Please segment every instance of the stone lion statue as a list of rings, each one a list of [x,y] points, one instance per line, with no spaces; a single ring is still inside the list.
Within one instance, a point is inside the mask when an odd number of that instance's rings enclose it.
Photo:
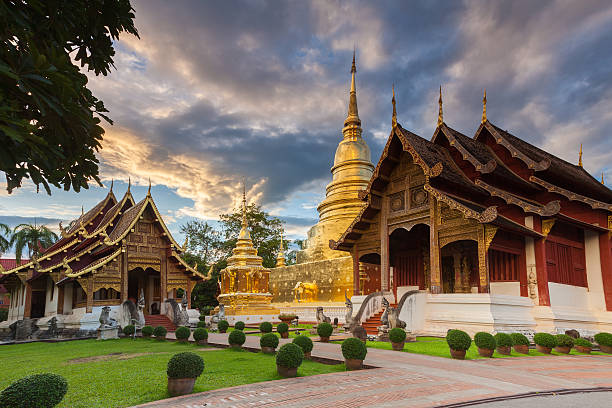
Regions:
[[[104,306],[103,308],[102,306],[102,311],[99,319],[101,328],[111,328],[117,326],[117,323],[115,319],[110,318],[110,314],[111,308],[110,306]]]
[[[331,323],[331,318],[324,315],[323,311],[323,307],[317,307],[316,312],[317,325],[318,324],[320,324],[324,322],[329,323]]]
[[[294,297],[296,302],[312,302],[316,300],[318,291],[318,286],[316,282],[303,282],[299,281],[301,282],[297,282],[293,290],[294,292]]]

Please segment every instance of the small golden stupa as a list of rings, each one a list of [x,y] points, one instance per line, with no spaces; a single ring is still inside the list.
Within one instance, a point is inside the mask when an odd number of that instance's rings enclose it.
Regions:
[[[221,293],[218,297],[219,303],[224,305],[226,316],[239,315],[246,315],[257,316],[256,320],[260,320],[266,315],[278,316],[279,310],[271,306],[272,295],[269,291],[269,280],[270,270],[262,266],[263,259],[257,255],[257,250],[253,247],[253,243],[248,229],[246,217],[246,192],[243,191],[243,212],[242,225],[236,245],[232,251],[233,255],[227,259],[228,266],[220,272],[220,285]]]

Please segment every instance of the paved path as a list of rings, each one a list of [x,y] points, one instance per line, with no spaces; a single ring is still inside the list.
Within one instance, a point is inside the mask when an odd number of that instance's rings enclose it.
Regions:
[[[364,363],[380,368],[280,380],[221,389],[141,405],[150,408],[172,407],[185,408],[220,407],[327,407],[350,408],[366,406],[387,407],[407,406],[414,407],[432,407],[503,396],[564,389],[582,389],[598,387],[612,387],[612,356],[551,356],[477,360],[463,361],[370,348]],[[342,359],[339,344],[315,343],[313,355],[321,358]],[[210,333],[209,343],[227,344],[227,335]],[[259,337],[247,336],[246,347],[259,348]],[[281,344],[288,341],[281,339]]]

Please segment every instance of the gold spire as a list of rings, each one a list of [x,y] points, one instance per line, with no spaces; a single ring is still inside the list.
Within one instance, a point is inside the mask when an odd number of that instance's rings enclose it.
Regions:
[[[582,156],[583,152],[582,147],[582,142],[580,145],[579,156],[579,160],[578,165],[581,167],[583,167]]]
[[[110,189],[111,193],[113,191],[114,179],[111,179],[111,184]]]
[[[442,95],[441,86],[440,84],[439,103],[439,113],[438,118],[437,127],[441,126],[443,122],[443,108]]]
[[[397,126],[397,122],[396,103],[394,89],[394,84],[392,84],[392,105],[393,109],[392,116],[392,126],[395,127]]]
[[[129,193],[131,189],[131,177],[128,177],[128,187],[127,192]]]
[[[281,231],[280,238],[280,245],[278,254],[276,259],[276,263],[275,267],[279,267],[286,266],[284,253],[283,240],[283,234]]]
[[[604,184],[605,186],[604,172],[602,172],[601,175],[601,184]]]
[[[147,195],[148,196],[150,197],[151,195],[151,180],[149,176],[148,182],[149,180]]]
[[[84,214],[84,207],[82,204],[82,209],[81,216],[85,215]]]
[[[359,137],[361,134],[361,122],[358,113],[355,79],[356,69],[355,51],[354,50],[351,71],[351,81],[349,101],[347,118],[345,119],[344,124],[343,133],[344,137]]]
[[[483,109],[481,123],[485,123],[487,121],[486,106],[487,101],[486,92],[486,88],[484,89],[483,104]]]
[[[247,227],[246,208],[246,184],[243,184],[243,191],[242,210],[242,227],[245,228]]]

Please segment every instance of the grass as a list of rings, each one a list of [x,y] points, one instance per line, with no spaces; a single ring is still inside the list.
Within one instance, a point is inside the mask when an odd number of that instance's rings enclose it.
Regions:
[[[121,339],[103,341],[87,340],[53,343],[34,343],[0,346],[0,360],[5,368],[0,375],[0,389],[3,389],[19,378],[36,373],[51,372],[64,376],[68,380],[69,387],[67,395],[58,407],[125,407],[161,399],[168,398],[167,389],[166,365],[172,354],[184,351],[191,351],[201,355],[205,362],[204,372],[195,383],[194,392],[198,392],[258,382],[280,379],[276,371],[275,356],[239,350],[204,348],[195,345],[144,339]],[[328,365],[305,360],[298,370],[298,375],[303,376],[344,371],[344,364]],[[69,360],[105,355],[105,358],[93,361],[73,362]],[[148,353],[124,359],[116,353]]]

